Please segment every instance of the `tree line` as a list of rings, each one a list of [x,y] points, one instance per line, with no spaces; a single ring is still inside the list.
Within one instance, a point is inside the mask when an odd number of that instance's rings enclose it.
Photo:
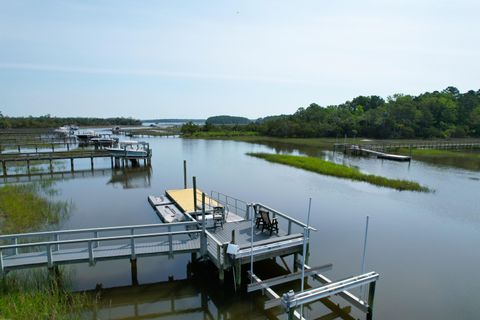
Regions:
[[[449,87],[441,91],[427,92],[417,96],[401,94],[396,94],[385,99],[376,95],[368,96],[359,96],[342,104],[323,107],[314,102],[305,108],[299,108],[294,114],[268,117],[256,121],[246,125],[229,126],[229,130],[246,131],[254,131],[262,135],[281,137],[329,137],[358,136],[374,138],[449,138],[480,137],[480,90],[461,93],[454,87]],[[186,134],[197,131],[214,131],[219,129],[211,124],[203,127],[189,124],[182,128]]]
[[[112,126],[141,125],[141,121],[136,119],[120,117],[110,118],[99,118],[77,117],[52,117],[48,115],[36,117],[31,116],[25,117],[12,117],[4,116],[0,111],[0,128],[4,129],[13,128],[51,128],[74,124],[80,126]]]

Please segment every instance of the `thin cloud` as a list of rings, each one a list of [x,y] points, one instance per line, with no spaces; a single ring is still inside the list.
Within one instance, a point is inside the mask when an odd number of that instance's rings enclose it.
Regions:
[[[144,69],[120,69],[83,67],[39,64],[11,63],[4,63],[0,65],[0,69],[35,71],[42,72],[78,73],[82,74],[101,75],[120,75],[141,76],[179,78],[202,79],[222,80],[243,81],[276,82],[283,83],[307,83],[301,80],[288,78],[276,77],[250,76],[238,75],[214,74],[183,72],[178,72]]]

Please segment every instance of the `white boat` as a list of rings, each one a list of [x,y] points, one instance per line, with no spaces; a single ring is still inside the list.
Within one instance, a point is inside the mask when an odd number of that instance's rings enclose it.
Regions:
[[[108,146],[113,146],[113,145],[118,143],[119,139],[117,138],[113,138],[109,135],[107,134],[103,134],[105,135],[100,135],[100,137],[91,138],[90,140],[93,144],[97,145]]]
[[[76,135],[78,139],[83,140],[89,140],[93,138],[99,137],[99,135],[92,130],[86,130],[82,132],[78,132]]]
[[[149,144],[145,142],[129,141],[121,141],[117,147],[108,147],[104,149],[109,151],[111,155],[115,156],[138,157],[147,157],[150,151],[149,148]]]
[[[60,134],[65,135],[69,135],[70,133],[70,128],[66,126],[62,126],[54,130],[54,132]]]

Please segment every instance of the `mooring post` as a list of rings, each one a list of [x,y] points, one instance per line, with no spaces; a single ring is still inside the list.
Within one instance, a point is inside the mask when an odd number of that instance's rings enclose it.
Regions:
[[[17,145],[18,151],[20,154],[21,150],[21,146],[19,145]]]
[[[184,189],[187,189],[187,164],[186,160],[183,161],[183,165],[184,181]]]
[[[91,169],[93,172],[94,168],[94,164],[93,157],[91,157]]]
[[[192,177],[193,189],[193,208],[194,212],[196,211],[197,203],[197,196],[196,181],[196,177],[194,176]]]
[[[49,162],[50,171],[52,174],[53,170],[52,160],[50,157]]]
[[[111,163],[111,167],[113,170],[114,166],[113,157],[110,157]]]
[[[71,170],[71,172],[74,172],[74,159],[72,158],[70,158]]]
[[[7,172],[6,161],[4,161],[6,160],[2,161],[2,165],[3,175],[5,177],[7,176]]]
[[[70,145],[71,144],[67,143],[67,151],[71,150],[70,149]]]
[[[137,286],[139,284],[138,281],[137,264],[137,260],[135,257],[134,259],[130,259],[131,267],[131,276],[132,284],[133,286]]]
[[[205,210],[205,193],[202,193],[202,225],[201,244],[201,253],[202,257],[205,257],[207,254],[207,248],[206,233],[206,229]]]
[[[29,176],[30,174],[30,160],[27,160],[27,172]]]
[[[374,299],[376,282],[375,281],[370,283],[369,288],[368,303],[367,320],[372,320],[373,318],[373,313]]]
[[[54,143],[52,141],[51,149],[52,147],[52,152],[54,152]]]

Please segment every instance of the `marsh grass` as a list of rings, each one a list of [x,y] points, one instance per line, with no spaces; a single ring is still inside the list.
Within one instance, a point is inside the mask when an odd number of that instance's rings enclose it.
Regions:
[[[52,275],[45,268],[13,271],[0,277],[0,319],[75,319],[80,318],[80,312],[89,301],[84,293],[73,293],[69,290],[69,275],[63,269],[59,269],[59,273],[52,279]],[[2,234],[23,232],[42,229],[49,225],[59,223],[64,216],[68,214],[71,204],[64,201],[57,201],[52,198],[59,193],[54,186],[54,181],[46,180],[32,184],[7,185],[0,188],[0,229]]]
[[[71,204],[65,201],[57,201],[52,198],[59,192],[53,186],[53,182],[49,181],[44,181],[31,184],[27,184],[7,185],[0,187],[0,230],[2,234],[24,232],[41,229],[51,224],[57,224],[68,214]]]
[[[283,164],[326,175],[358,181],[366,182],[375,185],[383,187],[391,188],[402,191],[404,190],[424,192],[429,192],[430,190],[426,187],[412,181],[395,179],[390,179],[385,177],[362,173],[356,168],[346,166],[337,164],[312,157],[276,154],[260,153],[247,153],[247,155],[263,159],[271,162]]]
[[[90,304],[90,300],[85,293],[73,293],[68,289],[70,285],[65,279],[70,278],[63,269],[59,269],[59,273],[55,277],[45,269],[31,269],[25,270],[13,271],[1,278],[0,287],[0,319],[80,319],[80,315],[83,309]]]

